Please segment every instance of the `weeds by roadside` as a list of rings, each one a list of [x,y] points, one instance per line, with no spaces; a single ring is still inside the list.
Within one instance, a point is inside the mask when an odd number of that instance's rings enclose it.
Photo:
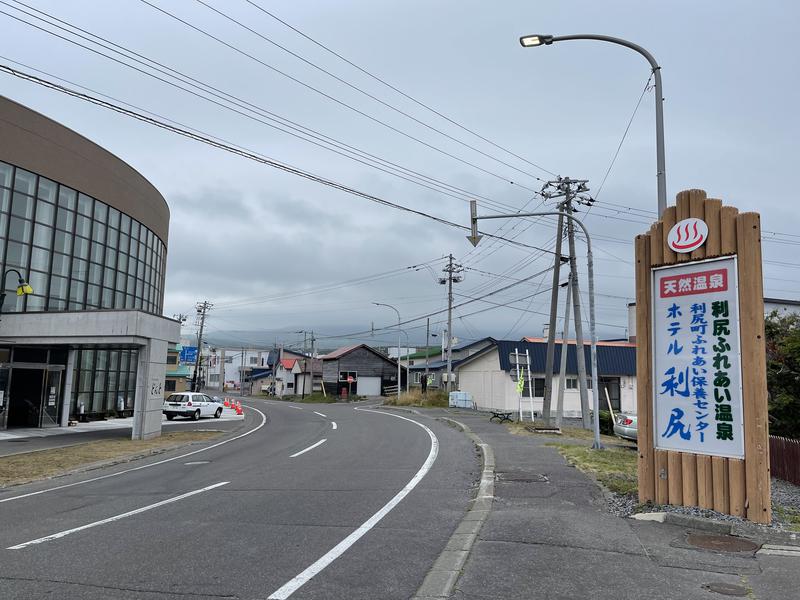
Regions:
[[[16,485],[55,476],[97,463],[126,459],[164,449],[169,447],[196,441],[204,441],[218,437],[222,433],[218,431],[187,431],[166,433],[158,437],[143,441],[126,439],[100,440],[61,448],[16,454],[0,458],[0,487]]]
[[[547,446],[555,447],[567,460],[571,464],[580,470],[592,475],[609,490],[618,494],[631,495],[636,494],[638,490],[637,469],[637,453],[626,449],[607,448],[601,451],[594,450],[587,446],[561,443],[546,443]]]
[[[446,392],[442,391],[428,391],[426,395],[423,395],[420,390],[415,389],[405,393],[401,393],[399,400],[395,395],[384,400],[384,405],[398,406],[435,407],[442,407],[446,408],[448,405],[448,396]]]

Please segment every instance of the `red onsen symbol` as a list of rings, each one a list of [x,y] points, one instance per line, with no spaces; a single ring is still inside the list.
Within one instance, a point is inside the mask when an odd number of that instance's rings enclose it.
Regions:
[[[687,219],[677,223],[670,232],[668,242],[671,249],[680,252],[688,252],[700,247],[704,243],[707,236],[707,227],[704,222],[697,219]]]

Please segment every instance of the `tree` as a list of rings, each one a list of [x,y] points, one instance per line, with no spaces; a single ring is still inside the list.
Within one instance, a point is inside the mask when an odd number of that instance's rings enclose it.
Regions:
[[[800,439],[800,315],[794,314],[779,315],[776,310],[765,318],[768,404],[770,427],[770,434]]]

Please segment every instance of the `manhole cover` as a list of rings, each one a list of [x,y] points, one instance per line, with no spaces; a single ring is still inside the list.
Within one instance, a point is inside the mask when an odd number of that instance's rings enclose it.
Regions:
[[[710,584],[704,584],[702,588],[715,593],[729,596],[740,597],[744,597],[748,595],[748,590],[742,586],[724,583],[712,583]]]
[[[732,536],[722,535],[699,534],[691,533],[687,535],[686,541],[689,545],[706,550],[725,552],[750,552],[754,551],[758,548],[758,544],[746,539]]]
[[[192,461],[190,462],[183,463],[188,466],[201,465],[208,464],[212,461]]]

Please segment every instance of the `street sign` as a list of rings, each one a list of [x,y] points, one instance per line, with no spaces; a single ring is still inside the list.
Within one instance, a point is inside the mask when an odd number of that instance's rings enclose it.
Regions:
[[[477,201],[474,200],[470,200],[471,226],[471,235],[466,236],[473,246],[476,247],[478,243],[479,243],[483,236],[478,234]]]
[[[671,450],[736,458],[744,458],[744,433],[742,399],[737,271],[737,259],[733,257],[687,263],[653,270],[653,354],[654,442],[657,449]]]
[[[667,241],[669,248],[678,253],[689,253],[701,247],[705,242],[708,236],[708,226],[703,220],[696,218],[688,218],[680,221],[671,228],[668,234]]]
[[[180,361],[185,364],[195,364],[197,359],[197,347],[189,346],[183,346],[180,353]]]

